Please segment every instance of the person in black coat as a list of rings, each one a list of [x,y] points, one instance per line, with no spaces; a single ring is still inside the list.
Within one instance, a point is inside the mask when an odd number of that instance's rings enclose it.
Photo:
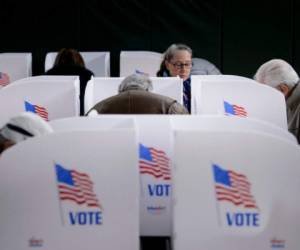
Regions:
[[[80,79],[80,115],[84,115],[84,98],[85,90],[87,83],[91,78],[94,74],[94,73],[85,67],[85,64],[83,58],[79,52],[74,49],[70,49],[64,48],[59,51],[59,52],[55,60],[53,68],[52,68],[45,73],[47,75],[78,75]]]

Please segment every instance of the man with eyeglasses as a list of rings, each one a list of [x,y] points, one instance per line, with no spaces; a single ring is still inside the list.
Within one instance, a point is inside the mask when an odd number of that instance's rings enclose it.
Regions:
[[[191,86],[190,75],[192,67],[192,49],[187,46],[183,44],[173,44],[168,48],[164,54],[164,57],[160,67],[160,69],[157,73],[157,76],[169,76],[174,77],[179,76],[183,81],[183,103],[189,112],[191,112]]]
[[[34,136],[38,136],[50,133],[53,131],[50,125],[39,116],[29,112],[25,112],[11,118],[8,122],[0,131],[0,154],[5,150],[10,147],[22,141]]]

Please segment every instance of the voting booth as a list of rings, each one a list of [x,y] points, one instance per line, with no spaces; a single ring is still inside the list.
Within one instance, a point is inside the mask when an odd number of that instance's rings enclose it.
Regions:
[[[156,76],[157,71],[159,70],[163,55],[160,53],[148,51],[121,51],[120,56],[120,77],[125,77],[132,74],[137,73],[142,73],[152,77]]]
[[[94,105],[103,100],[110,97],[118,94],[118,88],[120,84],[124,78],[123,77],[117,78],[119,77],[113,78],[102,78],[92,78],[88,83],[86,87],[85,96],[85,113],[89,111]],[[169,78],[161,77],[151,77],[153,88],[152,92],[157,94],[164,95],[177,100],[177,102],[182,104],[182,97],[183,93],[182,88],[182,80],[178,77],[167,77]]]
[[[113,249],[139,250],[139,226],[138,209],[139,185],[137,163],[137,148],[135,132],[133,128],[118,130],[77,131],[54,133],[24,141],[5,151],[0,157],[0,198],[1,202],[0,221],[0,248],[8,250],[39,249],[78,250]]]
[[[10,82],[16,81],[16,80],[31,76],[32,74],[32,54],[30,53],[0,53],[0,72],[6,73],[8,76],[10,80]]]
[[[193,114],[208,114],[232,116],[237,116],[245,118],[255,118],[272,123],[282,128],[287,129],[286,107],[284,95],[277,90],[266,85],[260,84],[253,80],[249,79],[244,80],[237,78],[238,79],[218,80],[209,80],[196,76],[192,76],[191,81],[191,86],[192,100],[191,102]]]
[[[109,129],[114,128],[123,129],[135,123],[138,137],[139,149],[140,193],[140,236],[172,236],[172,202],[171,198],[173,185],[172,172],[174,167],[173,136],[172,131],[182,129],[189,131],[201,130],[202,131],[214,131],[216,132],[225,131],[229,133],[241,132],[248,133],[260,133],[268,135],[297,146],[296,138],[287,131],[271,124],[259,120],[251,119],[243,119],[235,117],[214,116],[164,115],[99,115],[95,117],[76,117],[54,120],[49,123],[56,132],[63,131],[86,130]]]
[[[0,90],[0,125],[2,125],[8,121],[11,117],[25,111],[35,113],[40,116],[46,121],[54,119],[79,115],[79,80],[78,77],[72,80],[45,80],[33,79],[29,81],[25,80],[21,80],[13,83]]]
[[[96,77],[109,77],[110,75],[110,52],[80,52],[80,53],[84,60],[86,68],[90,70],[94,73]],[[45,65],[45,71],[46,71],[53,67],[56,57],[58,53],[56,52],[50,52],[46,54]]]
[[[170,236],[172,227],[171,218],[171,204],[172,182],[172,170],[173,166],[172,161],[173,156],[172,137],[172,132],[170,128],[170,120],[169,116],[150,116],[144,115],[142,116],[136,116],[136,122],[138,131],[139,149],[139,165],[141,190],[140,199],[140,232],[142,236]]]
[[[139,158],[137,163],[139,167],[140,177],[140,194],[139,198],[140,202],[140,235],[145,236],[171,236],[171,187],[172,157],[172,132],[170,128],[170,116],[152,115],[108,115],[102,116],[100,115],[96,117],[76,117],[54,120],[49,123],[56,132],[65,131],[87,130],[108,129],[114,128],[123,129],[134,123],[136,125],[137,139],[139,146],[137,151]]]
[[[258,132],[232,131],[198,130],[178,129],[174,130],[174,163],[175,167],[173,173],[173,230],[172,237],[174,250],[181,250],[185,249],[194,250],[204,249],[209,250],[222,249],[226,250],[237,249],[249,250],[256,249],[287,249],[291,250],[298,249],[300,242],[299,236],[300,224],[298,217],[300,206],[300,199],[297,194],[300,186],[300,171],[299,166],[300,154],[298,145],[271,135]]]

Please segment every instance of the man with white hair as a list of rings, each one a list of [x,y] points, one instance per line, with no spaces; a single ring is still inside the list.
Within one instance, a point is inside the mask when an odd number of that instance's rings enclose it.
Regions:
[[[277,89],[284,94],[286,100],[287,108],[287,115],[288,125],[289,131],[295,135],[299,144],[300,142],[300,92],[299,77],[295,70],[292,67],[292,66],[285,61],[280,59],[273,59],[263,64],[257,71],[254,77],[255,80],[261,83],[266,84]]]
[[[134,74],[127,77],[123,80],[119,86],[119,94],[108,98],[100,102],[93,107],[86,115],[99,114],[188,114],[188,111],[180,104],[175,100],[168,97],[150,92],[153,89],[151,80],[148,76],[140,74]]]
[[[39,116],[29,112],[25,112],[11,118],[8,122],[0,131],[0,154],[6,149],[14,145],[15,144],[34,136],[39,136],[53,132],[51,126]]]

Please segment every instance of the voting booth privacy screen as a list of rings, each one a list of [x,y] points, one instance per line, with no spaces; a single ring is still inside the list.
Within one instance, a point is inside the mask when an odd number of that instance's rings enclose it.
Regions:
[[[29,81],[23,80],[13,83],[0,90],[0,125],[2,125],[12,117],[22,112],[31,112],[41,116],[44,120],[48,121],[53,119],[74,116],[79,116],[79,80],[77,78],[70,80],[45,80],[33,79]]]
[[[89,117],[85,118],[81,117],[68,118],[51,121],[51,125],[56,132],[65,131],[109,129],[125,129],[129,126],[136,125],[137,138],[138,144],[137,153],[139,157],[137,162],[138,166],[140,185],[140,197],[139,195],[140,207],[139,215],[140,221],[140,235],[145,236],[171,236],[171,192],[172,186],[171,182],[172,164],[172,134],[169,116],[149,115],[104,115],[106,116]]]
[[[171,215],[172,209],[172,197],[173,182],[172,175],[174,167],[173,139],[172,130],[180,130],[184,129],[189,131],[200,130],[204,132],[216,131],[214,132],[226,131],[229,133],[239,132],[250,133],[262,133],[294,145],[297,145],[294,137],[285,130],[267,123],[258,120],[221,116],[187,116],[135,115],[108,115],[85,118],[81,117],[68,118],[51,121],[54,131],[83,130],[108,129],[113,128],[123,129],[134,123],[137,129],[139,146],[138,152],[139,156],[140,186],[140,235],[145,236],[172,236],[172,219]]]
[[[6,151],[0,158],[0,168],[15,174],[22,180],[24,166],[29,162],[40,167],[44,163],[35,159],[25,161],[26,156],[39,150],[38,158],[48,159],[53,152],[59,156],[56,161],[63,169],[72,170],[76,164],[87,161],[92,168],[94,160],[100,173],[108,177],[107,171],[116,170],[120,167],[136,172],[138,181],[135,199],[140,204],[135,213],[139,225],[138,232],[140,236],[172,236],[175,249],[187,249],[182,247],[200,245],[207,249],[212,249],[227,244],[233,249],[235,244],[241,249],[248,249],[254,239],[256,248],[260,249],[266,244],[268,248],[282,243],[288,249],[295,244],[295,234],[299,229],[298,221],[294,219],[299,208],[299,200],[296,193],[300,184],[300,174],[297,165],[299,161],[299,149],[294,138],[283,129],[258,120],[221,116],[204,116],[118,115],[100,115],[96,117],[75,117],[53,120],[50,123],[56,133],[52,143],[56,145],[56,149],[43,138],[34,138],[41,141],[28,149],[29,140]],[[86,217],[82,214],[78,215],[66,210],[67,221],[75,223],[85,223],[85,218],[94,219],[97,217]],[[0,198],[5,197],[5,201],[12,198],[3,192],[15,186],[11,178],[0,184]],[[134,142],[123,140],[123,136],[128,130],[137,132]],[[82,135],[79,140],[73,133],[92,133],[96,137],[91,140],[90,135]],[[105,162],[109,163],[109,169],[99,170]],[[109,185],[119,185],[118,179],[114,179]],[[76,171],[86,173],[84,168],[79,167]],[[122,172],[124,178],[132,172]],[[130,152],[135,152],[135,158],[130,157]],[[116,160],[121,166],[112,165]],[[17,170],[12,169],[17,161]],[[224,243],[215,243],[215,238]],[[4,210],[13,206],[9,203]],[[10,212],[5,212],[3,216],[7,217]],[[118,131],[118,137],[111,131]],[[0,176],[7,176],[5,171]],[[105,133],[100,137],[97,133]],[[7,159],[11,159],[12,163],[8,163]],[[18,197],[25,195],[21,192]],[[12,226],[11,231],[17,228]]]
[[[7,74],[9,78],[10,83],[11,82],[24,78],[28,77],[32,75],[32,54],[30,53],[0,53],[0,72]]]
[[[211,250],[218,249],[269,249],[280,248],[293,250],[298,249],[300,242],[299,236],[300,224],[298,217],[300,206],[300,199],[298,193],[300,182],[300,174],[299,163],[300,157],[298,145],[282,140],[271,135],[267,135],[256,132],[244,132],[208,131],[179,129],[174,132],[174,145],[173,198],[173,250],[186,249],[194,250],[203,249]]]
[[[2,154],[0,160],[0,197],[1,203],[0,222],[0,248],[9,250],[20,249],[33,249],[31,248],[64,250],[71,249],[83,249],[92,250],[101,248],[106,249],[116,249],[138,250],[139,225],[138,210],[139,185],[137,165],[137,150],[135,134],[133,128],[121,130],[59,132],[25,141],[9,149]]]
[[[102,78],[92,78],[88,83],[86,87],[85,96],[85,112],[88,112],[94,105],[103,100],[110,97],[118,94],[118,88],[120,84],[124,78],[123,77],[117,78]],[[158,94],[167,96],[176,100],[180,103],[182,103],[182,80],[178,77],[171,77],[167,78],[159,77],[151,77],[153,88],[152,92]]]
[[[266,85],[260,84],[253,80],[236,76],[235,77],[229,76],[222,80],[221,81],[222,76],[207,78],[203,78],[200,76],[192,76],[191,84],[192,102],[192,114],[210,114],[232,116],[237,116],[245,118],[255,118],[272,123],[282,128],[287,129],[286,106],[283,94],[277,90]]]
[[[86,68],[92,71],[96,77],[109,77],[110,75],[110,52],[99,52],[93,51],[95,52],[80,52],[81,56],[82,56],[85,63]],[[51,69],[54,65],[55,60],[58,53],[56,52],[50,52],[46,54],[45,63],[45,71]]]
[[[121,51],[120,56],[120,75],[121,77],[125,77],[132,74],[138,73],[145,74],[152,77],[155,77],[158,70],[159,70],[163,55],[160,53],[148,51]]]

